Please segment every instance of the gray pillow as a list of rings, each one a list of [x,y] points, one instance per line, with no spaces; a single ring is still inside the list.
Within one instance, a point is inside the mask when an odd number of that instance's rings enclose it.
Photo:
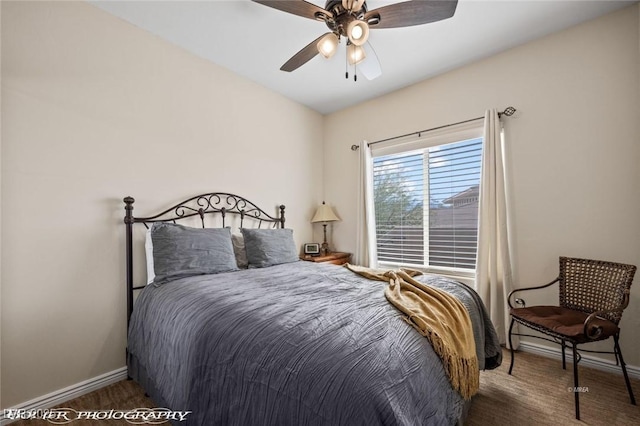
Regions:
[[[155,276],[153,285],[159,285],[179,278],[196,275],[211,274],[238,270],[231,240],[230,230],[225,228],[193,228],[170,223],[155,223],[151,229],[151,235],[153,246],[153,253]]]
[[[245,248],[249,265],[249,268],[257,268],[266,267],[279,264],[294,262],[299,260],[298,254],[293,237],[293,231],[290,229],[248,229],[242,228],[242,233],[244,238]]]

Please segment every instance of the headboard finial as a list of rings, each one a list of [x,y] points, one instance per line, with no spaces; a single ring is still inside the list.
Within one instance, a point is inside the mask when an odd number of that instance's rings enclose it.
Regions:
[[[285,205],[281,205],[279,206],[280,212],[280,220],[281,228],[284,228],[285,226],[285,214],[284,216],[285,209]]]
[[[133,216],[133,204],[136,200],[132,197],[128,196],[123,199],[123,200],[125,204],[125,212],[126,210],[124,221],[127,224],[132,224],[134,223]]]

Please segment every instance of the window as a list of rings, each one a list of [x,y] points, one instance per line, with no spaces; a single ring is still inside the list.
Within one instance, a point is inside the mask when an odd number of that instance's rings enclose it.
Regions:
[[[479,191],[482,151],[482,136],[418,148],[416,143],[409,144],[411,151],[396,147],[391,154],[373,152],[373,185],[377,254],[378,262],[428,268],[453,268],[467,270],[475,269],[476,253]]]

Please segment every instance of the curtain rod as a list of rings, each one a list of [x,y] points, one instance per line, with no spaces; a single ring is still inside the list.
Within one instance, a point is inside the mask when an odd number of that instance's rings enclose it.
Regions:
[[[478,117],[476,118],[470,119],[458,122],[440,126],[424,130],[414,132],[398,136],[388,138],[372,142],[367,143],[367,146],[402,138],[409,136],[416,135],[421,135],[421,133],[437,130],[453,126],[470,122],[485,118],[483,117]],[[503,115],[508,116],[512,116],[516,111],[515,107],[508,106],[503,112],[499,112],[498,115],[500,117]],[[351,150],[355,151],[359,149],[359,146],[355,144],[351,146]]]

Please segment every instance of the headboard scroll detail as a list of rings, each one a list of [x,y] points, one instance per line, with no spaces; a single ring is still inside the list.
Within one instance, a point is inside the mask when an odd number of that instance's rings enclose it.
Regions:
[[[279,216],[272,216],[245,198],[229,193],[216,192],[195,196],[181,202],[158,214],[147,217],[133,217],[133,204],[135,200],[131,197],[124,198],[126,214],[124,220],[125,224],[142,223],[146,224],[156,222],[174,222],[198,215],[204,228],[204,215],[209,214],[220,214],[222,221],[222,227],[226,226],[225,222],[227,214],[240,215],[240,227],[243,227],[245,217],[259,222],[257,227],[261,227],[262,223],[270,223],[274,226],[284,228],[285,219],[284,215],[285,205],[279,205]]]

